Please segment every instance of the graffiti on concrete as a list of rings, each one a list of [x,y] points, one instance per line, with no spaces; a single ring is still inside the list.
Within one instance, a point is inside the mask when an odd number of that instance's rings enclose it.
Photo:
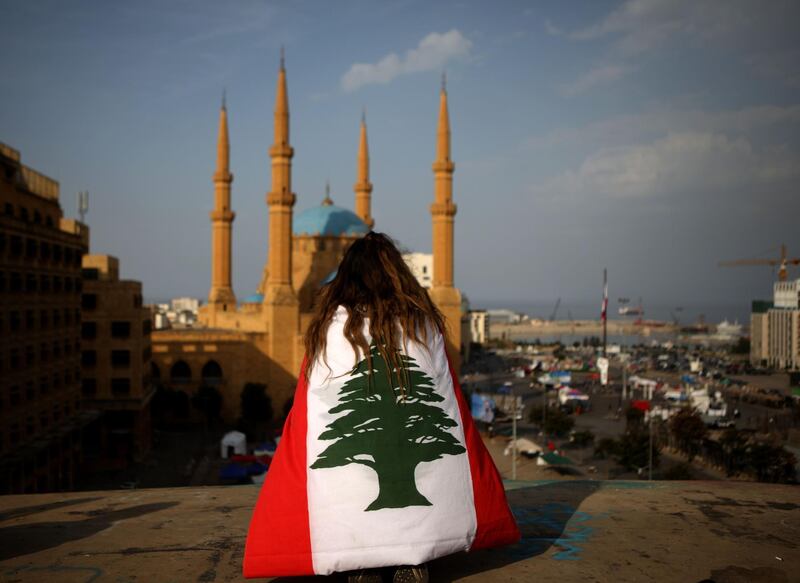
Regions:
[[[522,538],[519,543],[505,549],[512,559],[519,560],[540,554],[552,547],[558,550],[551,557],[557,560],[579,560],[585,544],[595,532],[595,528],[589,523],[599,518],[605,518],[607,514],[593,515],[587,512],[579,511],[568,503],[552,502],[535,507],[511,508],[522,534]]]

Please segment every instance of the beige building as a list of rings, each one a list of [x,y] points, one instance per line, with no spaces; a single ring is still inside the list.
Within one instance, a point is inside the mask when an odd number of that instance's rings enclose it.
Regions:
[[[779,281],[774,283],[774,291],[773,302],[754,301],[751,313],[751,344],[750,361],[756,366],[770,366],[781,369],[800,370],[800,279],[793,281]]]
[[[107,255],[84,255],[82,262],[83,283],[81,337],[82,396],[85,407],[103,411],[102,422],[93,428],[92,440],[98,454],[102,454],[103,461],[125,465],[128,461],[139,460],[150,450],[152,430],[150,412],[150,401],[154,393],[154,387],[151,381],[151,312],[142,305],[142,286],[139,281],[120,280],[118,258]]]
[[[302,338],[312,314],[313,299],[318,289],[334,272],[349,245],[373,227],[366,120],[362,118],[354,188],[356,213],[336,205],[327,190],[321,202],[294,216],[294,208],[297,198],[292,189],[292,160],[295,152],[290,144],[288,95],[285,69],[282,62],[278,77],[274,118],[274,141],[269,150],[272,172],[271,186],[266,196],[269,215],[269,240],[266,261],[257,291],[237,302],[232,286],[232,230],[235,214],[232,209],[227,110],[224,103],[220,113],[216,170],[213,175],[215,208],[209,213],[212,225],[211,280],[208,303],[200,309],[198,326],[188,330],[158,330],[153,333],[154,372],[162,385],[191,395],[201,386],[211,384],[223,395],[222,415],[228,422],[239,416],[239,395],[246,382],[265,383],[278,413],[293,394],[303,355]],[[441,91],[436,160],[434,164],[435,194],[431,211],[433,220],[434,278],[430,292],[448,320],[448,345],[458,367],[458,347],[460,335],[460,295],[453,282],[453,231],[456,208],[452,201],[452,176],[454,165],[450,158],[450,136],[446,90]]]
[[[89,232],[85,225],[64,217],[59,202],[59,183],[21,164],[19,152],[0,143],[0,494],[68,490],[73,488],[81,461],[81,431],[94,415],[81,410],[80,379],[81,257],[88,250]]]
[[[403,255],[404,260],[422,287],[429,289],[432,287],[433,279],[433,254],[415,252],[413,253],[407,253]]]

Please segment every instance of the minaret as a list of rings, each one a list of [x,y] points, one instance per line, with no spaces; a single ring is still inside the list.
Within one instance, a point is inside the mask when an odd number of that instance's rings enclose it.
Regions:
[[[430,208],[432,217],[433,281],[430,295],[446,318],[448,351],[452,362],[457,368],[460,344],[461,316],[461,299],[459,290],[454,287],[454,219],[457,209],[452,200],[452,178],[455,166],[450,157],[450,129],[445,79],[443,74],[440,96],[440,105],[437,134],[436,159],[432,166],[435,180],[434,193],[434,201]]]
[[[271,189],[266,198],[269,209],[269,236],[268,269],[264,297],[263,314],[265,318],[269,356],[276,365],[275,371],[283,372],[270,375],[271,382],[281,385],[288,383],[289,388],[294,381],[290,375],[298,375],[297,349],[297,337],[299,330],[299,306],[297,296],[292,286],[292,214],[296,197],[291,188],[291,162],[294,152],[290,145],[289,128],[289,111],[283,50],[282,50],[277,85],[274,118],[274,143],[269,150],[272,169]]]
[[[233,178],[229,168],[229,144],[226,103],[224,93],[220,112],[216,170],[213,176],[215,195],[214,210],[209,213],[212,226],[212,251],[211,284],[208,303],[212,313],[218,311],[236,311],[236,300],[232,288],[232,226],[235,216],[231,209],[231,185]]]
[[[359,216],[371,230],[374,225],[374,219],[371,215],[371,193],[373,188],[372,184],[369,180],[369,159],[366,122],[365,113],[362,113],[360,132],[360,140],[357,165],[357,181],[354,186],[355,198],[355,214]]]

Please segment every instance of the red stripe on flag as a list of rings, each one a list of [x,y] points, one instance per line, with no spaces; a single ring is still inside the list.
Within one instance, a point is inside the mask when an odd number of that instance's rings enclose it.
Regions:
[[[470,550],[475,550],[514,543],[518,541],[521,535],[508,506],[501,478],[485,446],[475,425],[458,380],[448,359],[448,364],[461,417],[469,459],[477,524],[476,535]]]
[[[243,573],[246,578],[313,574],[309,520],[307,485],[307,382],[305,373],[306,363],[304,359],[292,407],[285,424],[283,435],[267,474],[254,510],[246,543],[243,565]]]

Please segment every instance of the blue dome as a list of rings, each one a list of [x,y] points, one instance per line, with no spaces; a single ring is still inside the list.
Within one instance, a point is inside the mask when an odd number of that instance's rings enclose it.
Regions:
[[[369,231],[369,227],[352,211],[330,204],[325,204],[307,209],[296,216],[293,223],[293,234],[298,235],[318,235],[329,236],[352,235],[366,235]]]
[[[263,294],[257,293],[249,295],[242,300],[243,303],[262,303],[264,298]]]

